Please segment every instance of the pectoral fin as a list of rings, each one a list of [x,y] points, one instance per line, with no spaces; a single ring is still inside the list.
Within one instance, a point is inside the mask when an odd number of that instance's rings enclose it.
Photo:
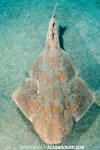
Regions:
[[[12,95],[12,97],[18,106],[27,118],[31,121],[32,121],[33,115],[36,111],[37,110],[39,109],[40,105],[37,101],[36,101],[38,97],[37,93],[38,87],[37,83],[34,79],[34,81],[30,79],[26,80],[26,81],[25,85],[24,85],[16,90]]]
[[[81,78],[77,77],[78,78],[73,78],[71,82],[70,89],[71,87],[71,102],[68,102],[68,105],[71,110],[73,115],[76,119],[77,122],[84,114],[91,105],[92,104],[94,100],[94,96],[92,92],[90,90],[85,82]]]

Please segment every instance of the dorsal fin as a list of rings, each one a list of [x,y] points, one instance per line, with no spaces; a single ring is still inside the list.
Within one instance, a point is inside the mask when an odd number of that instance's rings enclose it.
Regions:
[[[49,26],[47,35],[46,48],[47,49],[54,48],[55,49],[59,49],[60,47],[60,45],[57,32],[56,26],[55,13],[55,8],[53,14],[49,23]]]

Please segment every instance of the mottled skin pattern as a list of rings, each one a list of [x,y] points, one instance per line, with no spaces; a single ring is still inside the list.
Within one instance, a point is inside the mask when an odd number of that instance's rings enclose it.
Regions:
[[[29,119],[32,122],[35,129],[38,134],[46,143],[53,144],[61,143],[63,138],[64,138],[68,135],[71,130],[73,126],[74,122],[81,118],[93,101],[93,95],[90,90],[87,86],[86,84],[81,78],[77,77],[77,71],[75,67],[74,67],[66,54],[60,47],[59,41],[56,29],[55,20],[55,16],[54,13],[50,21],[49,26],[45,50],[41,53],[38,59],[30,71],[30,78],[28,79],[27,80],[25,85],[21,87],[13,93],[12,97],[23,112]]]
[[[40,57],[42,58],[42,62],[32,68],[31,75],[33,77],[37,80],[39,85],[38,92],[39,99],[37,100],[41,103],[41,107],[37,114],[33,119],[34,126],[37,132],[45,142],[50,143],[59,143],[61,142],[63,137],[64,137],[68,134],[71,129],[73,125],[73,122],[74,120],[70,111],[65,105],[65,101],[69,101],[70,96],[70,89],[69,89],[67,84],[69,79],[68,74],[68,69],[65,63],[68,63],[68,60],[64,59],[63,54],[61,53],[65,53],[60,49],[49,49],[43,51]],[[75,74],[73,66],[70,64],[72,72],[70,74],[74,75]],[[35,75],[34,73],[35,71]]]

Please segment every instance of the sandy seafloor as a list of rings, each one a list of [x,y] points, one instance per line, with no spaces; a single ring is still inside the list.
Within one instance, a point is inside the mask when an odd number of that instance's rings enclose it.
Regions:
[[[45,41],[48,28],[48,24],[54,7],[57,2],[56,16],[57,28],[59,33],[59,25],[61,29],[62,27],[60,38],[61,44],[64,49],[68,54],[70,58],[79,71],[79,75],[86,81],[91,89],[96,92],[98,98],[94,104],[79,122],[78,121],[70,134],[60,145],[84,145],[85,150],[99,150],[100,148],[100,87],[100,0],[0,0],[0,150],[20,150],[21,146],[46,145],[39,137],[33,129],[32,125],[19,109],[12,99],[11,96],[12,92],[25,82],[25,78],[29,77],[28,72],[32,65],[36,60],[41,51],[45,48]]]

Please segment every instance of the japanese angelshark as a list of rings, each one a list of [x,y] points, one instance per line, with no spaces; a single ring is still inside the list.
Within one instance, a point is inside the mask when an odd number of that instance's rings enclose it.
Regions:
[[[24,114],[32,123],[35,130],[42,139],[47,143],[52,144],[56,144],[61,143],[64,138],[69,134],[73,127],[74,123],[80,119],[91,105],[92,104],[94,100],[94,96],[93,92],[89,89],[86,83],[79,77],[78,76],[77,70],[68,57],[66,53],[61,49],[57,32],[56,27],[55,13],[54,12],[51,18],[49,25],[47,36],[46,44],[45,48],[41,53],[36,62],[33,66],[29,73],[30,74],[30,78],[26,79],[26,83],[15,91],[12,95],[12,97],[18,106]]]

